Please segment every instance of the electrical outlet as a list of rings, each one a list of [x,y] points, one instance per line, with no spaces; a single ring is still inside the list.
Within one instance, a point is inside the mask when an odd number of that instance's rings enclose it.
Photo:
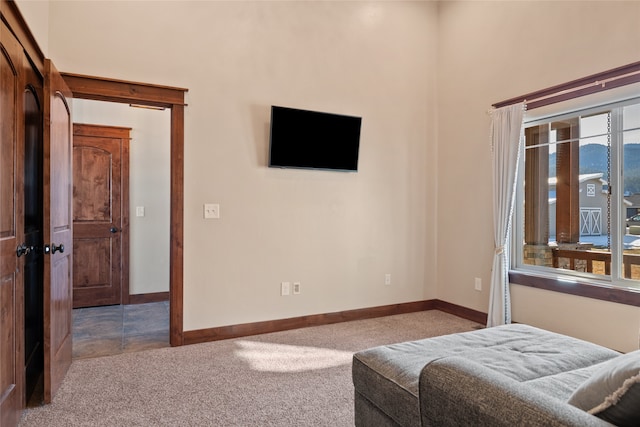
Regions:
[[[301,283],[299,282],[294,282],[293,285],[293,294],[296,295],[301,293]]]
[[[475,290],[477,291],[481,291],[482,289],[482,282],[481,278],[477,278],[476,276],[475,281]]]
[[[219,219],[220,217],[220,208],[219,204],[204,204],[204,218],[207,219]]]
[[[391,285],[391,274],[385,274],[385,285]]]
[[[281,296],[286,296],[290,295],[290,282],[281,282]]]

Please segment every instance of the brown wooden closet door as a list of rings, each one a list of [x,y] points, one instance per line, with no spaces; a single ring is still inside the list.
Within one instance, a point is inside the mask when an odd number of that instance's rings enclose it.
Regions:
[[[23,404],[23,385],[22,292],[22,278],[23,253],[18,257],[17,247],[22,244],[24,231],[22,205],[23,148],[22,135],[22,82],[21,78],[22,48],[6,27],[1,23],[0,34],[0,425],[9,427],[17,424]]]
[[[71,112],[69,103],[72,95],[61,76],[50,60],[45,60],[44,111],[43,196],[44,216],[43,214],[45,250],[44,279],[44,366],[44,396],[46,404],[50,402],[61,384],[71,363],[72,357],[72,192],[72,125]]]
[[[123,182],[123,153],[124,143],[128,143],[129,129],[94,125],[74,124],[73,166],[74,170],[73,192],[74,196],[74,277],[73,285],[74,308],[118,304],[122,303],[123,273],[123,210],[129,207],[123,205],[123,186],[128,185],[128,181]]]

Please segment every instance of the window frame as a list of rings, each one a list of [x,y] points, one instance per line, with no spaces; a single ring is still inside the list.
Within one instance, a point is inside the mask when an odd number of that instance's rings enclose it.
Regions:
[[[519,161],[513,222],[511,237],[512,253],[509,279],[510,283],[617,303],[635,306],[640,306],[640,286],[634,281],[620,277],[620,268],[623,254],[622,250],[611,250],[611,276],[604,280],[602,276],[586,273],[579,273],[570,270],[562,271],[556,268],[527,265],[523,263],[524,222],[524,210],[518,207],[524,206],[524,154]],[[612,120],[620,120],[619,110],[625,106],[640,103],[640,95],[627,100],[600,104],[592,107],[553,114],[527,121],[522,125],[528,127],[568,118],[573,118],[611,111]],[[611,247],[620,247],[624,211],[615,206],[610,219]],[[611,171],[621,171],[622,156],[620,154],[623,142],[614,140],[623,134],[612,131],[611,156]],[[607,181],[612,189],[612,200],[622,200],[622,174],[612,174]]]

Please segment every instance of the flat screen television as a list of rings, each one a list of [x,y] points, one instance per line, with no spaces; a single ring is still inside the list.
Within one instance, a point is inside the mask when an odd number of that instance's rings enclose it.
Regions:
[[[271,110],[269,166],[279,168],[295,168],[352,171],[357,171],[361,122],[361,118],[357,117],[276,106],[272,106]]]

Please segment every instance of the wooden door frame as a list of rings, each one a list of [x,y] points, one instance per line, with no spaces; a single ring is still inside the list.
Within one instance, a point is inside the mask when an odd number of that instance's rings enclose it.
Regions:
[[[183,261],[184,207],[184,106],[184,96],[188,89],[89,76],[62,72],[62,76],[72,92],[74,98],[141,105],[150,107],[167,108],[171,109],[170,164],[170,279],[170,346],[183,346]]]

